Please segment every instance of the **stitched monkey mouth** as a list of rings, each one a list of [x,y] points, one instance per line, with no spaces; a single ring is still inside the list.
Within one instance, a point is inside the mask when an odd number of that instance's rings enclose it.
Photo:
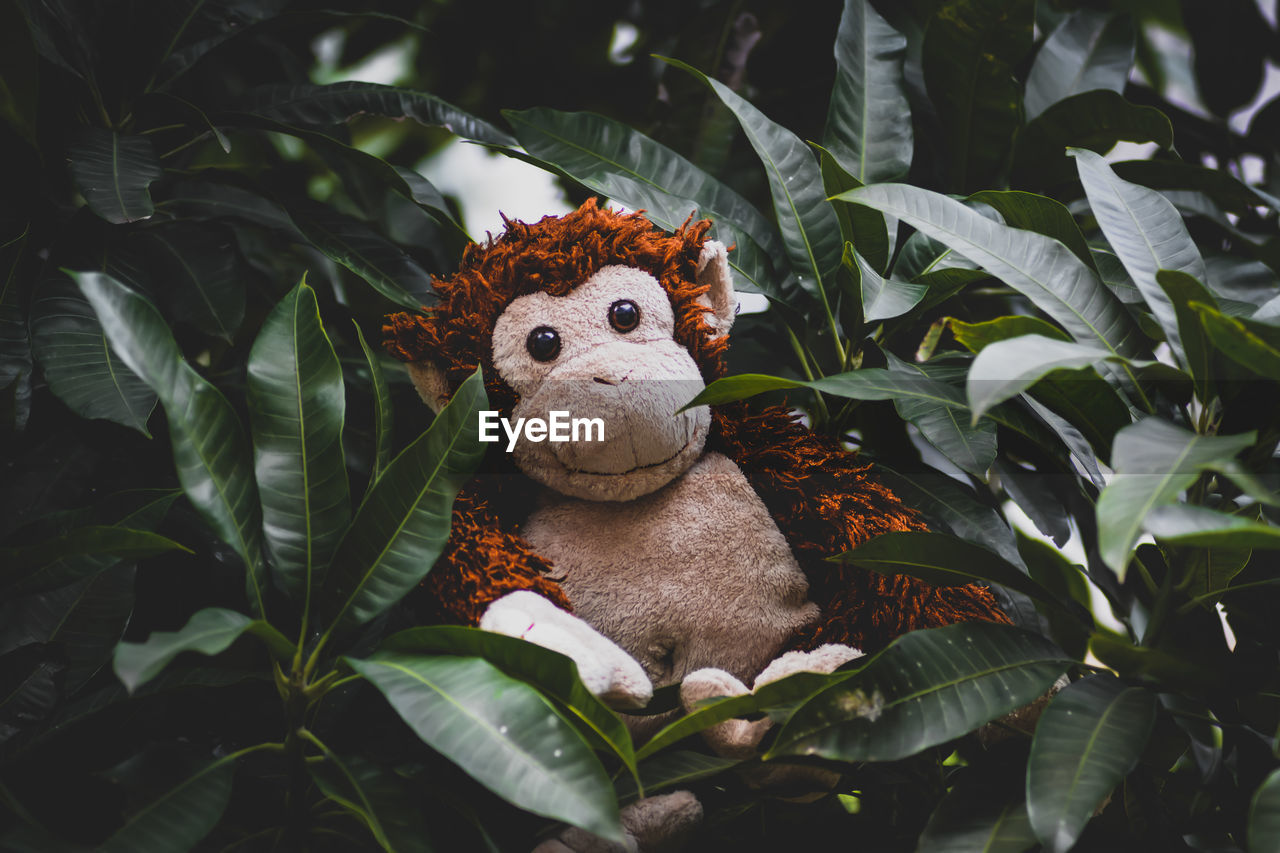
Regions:
[[[690,437],[680,449],[665,459],[655,462],[637,466],[620,472],[604,472],[573,468],[561,465],[567,473],[601,477],[622,477],[638,471],[658,467],[664,465],[680,456],[693,442],[694,437]]]

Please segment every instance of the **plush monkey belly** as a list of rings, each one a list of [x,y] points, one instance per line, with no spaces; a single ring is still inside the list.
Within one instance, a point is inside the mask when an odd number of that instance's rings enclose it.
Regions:
[[[808,582],[781,532],[737,465],[724,455],[706,452],[688,472],[654,493],[626,502],[586,501],[549,492],[546,503],[530,515],[521,532],[526,541],[551,561],[577,615],[636,659],[656,687],[676,683],[695,670],[714,666],[749,682],[774,659],[789,637],[819,616],[819,607],[808,600]]]

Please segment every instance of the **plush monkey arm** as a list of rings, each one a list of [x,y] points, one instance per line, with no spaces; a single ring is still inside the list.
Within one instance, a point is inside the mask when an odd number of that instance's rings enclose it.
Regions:
[[[549,576],[552,566],[517,535],[503,529],[488,504],[473,491],[463,490],[455,502],[450,539],[414,602],[425,621],[471,625],[502,634],[520,637],[573,658],[588,689],[608,703],[618,708],[639,708],[649,703],[653,687],[640,665],[632,657],[570,612],[571,606],[561,587]]]
[[[734,459],[768,509],[810,579],[810,598],[822,608],[822,618],[801,631],[792,641],[790,648],[809,649],[835,642],[873,653],[899,635],[912,630],[974,620],[1009,622],[988,589],[977,585],[936,587],[906,576],[886,576],[855,567],[824,562],[826,557],[841,553],[881,533],[926,529],[919,517],[871,475],[870,468],[832,440],[817,435],[799,423],[787,408],[781,406],[752,411],[738,403],[713,410],[713,431],[708,446]]]

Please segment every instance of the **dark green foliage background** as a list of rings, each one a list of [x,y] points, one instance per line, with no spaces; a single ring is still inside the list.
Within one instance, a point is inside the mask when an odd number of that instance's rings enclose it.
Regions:
[[[1227,120],[1259,97],[1267,62],[1280,63],[1280,38],[1252,0],[923,0],[476,3],[253,0],[0,0],[0,850],[527,850],[568,822],[617,837],[617,811],[643,789],[694,788],[707,812],[695,849],[1056,850],[1280,850],[1280,538],[1276,450],[1280,437],[1280,98],[1261,106],[1243,130]],[[467,241],[459,206],[412,169],[455,135],[555,173],[573,203],[598,193],[674,228],[696,209],[730,245],[740,289],[766,294],[770,310],[738,318],[729,378],[707,389],[706,400],[785,394],[821,430],[855,445],[932,524],[933,533],[888,535],[836,560],[940,583],[990,582],[1017,624],[920,631],[832,676],[801,675],[695,712],[638,746],[559,654],[469,629],[417,627],[412,592],[446,538],[450,502],[480,456],[468,429],[484,397],[474,382],[434,421],[395,364],[377,354],[383,315],[429,302],[429,276],[453,270]],[[710,756],[692,734],[720,720],[764,712],[779,722],[759,758],[739,764]],[[821,764],[841,781],[815,802],[784,801],[747,784],[758,763]],[[347,68],[392,47],[411,59],[404,88],[337,82]],[[1062,672],[1072,677],[1031,736],[998,719],[1039,697]],[[1059,546],[1076,541],[1083,565],[1005,523],[1010,501]],[[1121,141],[1156,144],[1150,157],[1107,165],[1096,156]],[[1096,620],[1086,577],[1120,624]],[[340,49],[332,67],[316,58],[321,37]],[[609,54],[619,31],[636,36],[624,55]]]

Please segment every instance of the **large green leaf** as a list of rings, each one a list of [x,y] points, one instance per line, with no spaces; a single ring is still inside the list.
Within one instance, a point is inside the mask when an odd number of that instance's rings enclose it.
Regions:
[[[738,245],[729,257],[735,268],[763,293],[776,292],[770,259],[782,260],[783,248],[776,230],[746,199],[674,151],[624,124],[594,113],[557,111],[543,108],[503,112],[526,152],[584,186],[635,209],[645,209],[648,217],[663,228],[674,231],[693,210],[713,219],[713,234],[727,245]]]
[[[867,207],[830,199],[841,227],[842,235],[846,241],[842,258],[845,268],[851,270],[849,255],[852,247],[877,271],[887,269],[892,250],[884,215]],[[840,166],[832,154],[824,149],[819,148],[821,172],[824,184],[824,192],[830,197],[864,185]]]
[[[1191,306],[1192,301],[1216,308],[1216,300],[1200,281],[1185,272],[1162,269],[1156,272],[1156,280],[1174,310],[1178,332],[1184,355],[1183,363],[1193,379],[1196,395],[1202,402],[1209,402],[1213,383],[1213,351],[1210,346],[1206,331],[1197,313]]]
[[[150,139],[139,136],[123,136],[105,128],[84,128],[82,138],[68,149],[72,180],[92,211],[107,221],[116,224],[132,222],[148,218],[155,212],[149,191],[150,184],[162,176],[162,168]]]
[[[610,710],[581,683],[574,661],[562,654],[516,638],[459,626],[432,626],[405,630],[388,638],[379,646],[380,650],[410,653],[441,653],[482,657],[511,676],[527,682],[562,703],[571,715],[605,741],[631,771],[635,771],[635,752],[629,732],[618,716]]]
[[[962,539],[979,544],[1015,566],[1021,566],[1021,560],[1013,533],[1008,524],[995,509],[980,502],[974,492],[951,477],[937,473],[896,470],[878,463],[877,475],[901,499],[931,520],[942,523],[940,529],[947,530]]]
[[[1084,149],[1072,149],[1069,153],[1076,158],[1080,178],[1089,200],[1090,206],[1107,240],[1124,265],[1165,334],[1179,361],[1186,363],[1173,302],[1156,281],[1157,272],[1162,269],[1183,272],[1202,282],[1207,277],[1204,263],[1179,214],[1170,201],[1158,192],[1118,178],[1100,155]]]
[[[669,788],[688,785],[692,782],[720,774],[743,763],[738,759],[730,759],[691,750],[666,750],[648,759],[640,765],[639,774],[646,795]],[[620,797],[628,797],[637,792],[626,784],[631,780],[623,779],[619,785]]]
[[[781,755],[813,755],[843,761],[893,761],[954,739],[1041,696],[1070,663],[1059,649],[1041,636],[1010,626],[979,621],[913,632],[900,637],[852,677],[821,692],[804,704],[785,724],[765,759]]]
[[[428,273],[400,248],[362,221],[319,205],[294,206],[289,209],[291,219],[301,232],[324,254],[359,276],[396,305],[416,310],[433,298]]]
[[[391,606],[425,577],[448,539],[454,498],[485,454],[476,428],[478,413],[485,405],[485,395],[479,370],[464,381],[428,429],[390,464],[379,480],[373,485],[337,549],[324,589],[322,604],[334,621],[330,630],[361,624]]]
[[[867,0],[846,0],[835,42],[837,72],[828,111],[824,145],[861,184],[891,180],[905,175],[910,166],[913,148],[913,136],[910,106],[907,99],[903,71],[908,41],[881,17]]]
[[[842,199],[867,205],[902,220],[974,261],[1021,293],[1061,325],[1080,343],[1098,344],[1121,356],[1135,355],[1142,345],[1140,334],[1119,301],[1102,284],[1089,267],[1060,242],[1033,232],[1010,228],[991,221],[944,195],[906,185],[882,184],[842,193]]]
[[[389,853],[428,853],[431,849],[423,822],[420,808],[404,784],[396,774],[356,755],[339,756],[326,746],[315,741],[321,747],[325,761],[318,764],[311,763],[307,765],[312,777],[324,795],[356,815],[366,826],[376,842]]]
[[[1069,370],[1100,365],[1108,360],[1140,367],[1152,367],[1157,362],[1134,362],[1124,359],[1105,349],[1092,345],[1065,341],[1036,334],[1030,334],[991,343],[983,348],[974,360],[967,376],[967,397],[975,420],[994,406],[1026,390],[1054,370]]]
[[[1012,190],[1007,191],[983,190],[970,196],[968,200],[988,205],[997,211],[1008,226],[1045,235],[1061,242],[1096,273],[1097,269],[1094,258],[1079,226],[1066,206],[1054,199],[1032,193]]]
[[[392,403],[385,375],[376,353],[370,349],[358,324],[353,320],[358,340],[370,371],[370,388],[374,404],[374,434],[375,444],[369,482],[370,488],[377,481],[391,460],[393,419]]]
[[[1116,474],[1098,499],[1097,510],[1099,548],[1104,561],[1123,579],[1132,549],[1140,535],[1147,515],[1155,507],[1174,502],[1182,490],[1191,485],[1203,469],[1228,467],[1236,454],[1253,444],[1255,437],[1253,433],[1229,436],[1203,436],[1188,432],[1158,418],[1144,419],[1121,430],[1114,439],[1111,462]]]
[[[120,526],[88,526],[74,529],[34,545],[0,548],[0,588],[11,587],[17,592],[36,592],[55,587],[97,573],[110,565],[102,559],[78,561],[82,557],[146,557],[172,550],[190,551],[174,541],[154,533]]]
[[[262,505],[264,538],[272,558],[273,580],[290,595],[306,602],[304,611],[309,613],[312,588],[317,588],[352,514],[342,443],[345,403],[342,369],[323,326],[314,292],[303,280],[270,312],[248,356],[247,396],[253,437],[255,473]]]
[[[220,819],[230,798],[238,755],[234,754],[210,762],[189,777],[164,791],[160,796],[131,815],[122,827],[97,849],[105,853],[169,853],[191,850],[210,832]]]
[[[114,670],[127,689],[132,692],[156,676],[179,654],[192,651],[207,655],[215,655],[223,651],[242,635],[248,633],[260,638],[276,658],[287,661],[293,656],[296,647],[266,621],[252,619],[240,613],[223,608],[206,608],[192,615],[185,626],[177,632],[154,632],[142,643],[122,642],[117,646],[114,657]]]
[[[1262,783],[1252,797],[1248,820],[1247,838],[1249,853],[1266,853],[1280,848],[1280,770],[1275,770]]]
[[[921,579],[935,586],[963,585],[978,582],[994,582],[1051,605],[1058,605],[1055,596],[1023,571],[984,547],[944,533],[926,532],[896,532],[879,535],[842,554],[827,558],[833,562],[849,563],[878,573],[890,575],[901,574]]]
[[[861,400],[893,400],[900,416],[917,426],[926,439],[960,467],[981,478],[995,455],[995,423],[989,419],[972,426],[969,408],[960,389],[922,374],[909,367],[896,366],[891,369],[865,369],[809,381],[803,381],[750,373],[715,380],[685,406],[716,405],[773,390],[804,387],[832,395]]]
[[[166,20],[174,22],[172,30],[164,35],[163,42],[168,44],[161,57],[148,88],[163,88],[188,71],[201,58],[214,48],[254,25],[275,17],[288,5],[287,0],[175,0],[155,11],[164,13]]]
[[[145,248],[153,265],[153,277],[163,281],[162,303],[170,306],[175,320],[190,323],[208,334],[215,335],[230,343],[235,337],[245,313],[245,279],[232,234],[228,228],[208,223],[197,226],[189,223],[174,223],[149,230],[138,237],[139,245]]]
[[[578,826],[616,841],[622,840],[617,803],[603,768],[580,736],[557,713],[553,705],[534,688],[507,675],[482,658],[435,656],[379,651],[365,660],[346,658],[350,666],[382,692],[391,706],[421,739],[495,793],[521,808]]]
[[[1207,335],[1220,352],[1255,373],[1276,380],[1280,380],[1280,331],[1273,325],[1244,318],[1231,317],[1209,304],[1193,301],[1188,306],[1197,313]]]
[[[97,313],[111,346],[124,362],[157,393],[166,410],[179,480],[189,499],[219,537],[232,546],[247,565],[247,594],[251,608],[258,614],[264,613],[264,568],[262,564],[261,512],[243,429],[230,404],[215,387],[199,376],[184,360],[166,324],[149,301],[104,273],[76,273],[72,274]]]
[[[1054,698],[1040,718],[1032,742],[1026,781],[1028,814],[1037,838],[1053,853],[1064,853],[1074,845],[1096,808],[1139,760],[1156,719],[1156,697],[1142,688],[1128,686],[1108,673],[1089,677],[1066,687]]]
[[[826,278],[835,274],[842,258],[843,243],[838,219],[825,194],[819,164],[808,146],[792,132],[774,122],[726,85],[679,61],[666,61],[689,72],[708,86],[735,116],[765,169],[787,257],[803,288],[827,304]]]
[[[1226,547],[1244,549],[1280,549],[1280,527],[1252,520],[1248,518],[1194,505],[1176,504],[1154,508],[1144,519],[1144,530],[1159,540],[1172,544],[1211,547]]]
[[[1074,172],[1065,152],[1069,146],[1106,154],[1120,141],[1140,143],[1154,142],[1165,149],[1173,146],[1173,131],[1168,118],[1155,108],[1133,104],[1114,91],[1096,90],[1071,96],[1055,104],[1028,124],[1019,137],[1014,162],[1014,182],[1016,186],[1037,187],[1052,187],[1071,180]]]
[[[0,606],[0,655],[29,643],[58,643],[68,663],[63,685],[64,695],[72,695],[93,676],[110,657],[128,622],[133,609],[135,566],[131,563],[118,563],[110,569],[54,590],[13,599]]]
[[[45,281],[38,290],[30,309],[31,344],[51,390],[78,415],[87,418],[103,418],[137,430],[150,438],[146,424],[157,400],[156,394],[111,351],[98,319],[86,299],[69,279],[59,276]]]
[[[974,790],[952,789],[937,807],[917,842],[917,853],[1021,853],[1038,842],[1029,823],[1025,801],[1021,799],[1008,803],[992,802],[992,789],[987,786],[975,786]]]
[[[1134,58],[1135,36],[1132,21],[1128,16],[1105,14],[1085,7],[1071,14],[1048,37],[1038,53],[1027,78],[1025,98],[1027,118],[1032,120],[1050,106],[1068,97],[1088,91],[1102,89],[1123,93]]]
[[[949,189],[962,193],[998,183],[1008,158],[1014,136],[1022,122],[1021,88],[1014,75],[1014,68],[1032,48],[1034,0],[946,0],[931,17],[924,36],[922,66],[929,97],[943,124],[949,152]]]
[[[345,123],[359,115],[370,115],[398,119],[411,119],[423,125],[442,127],[464,138],[497,145],[512,145],[516,142],[506,133],[429,93],[380,84],[350,81],[325,85],[303,84],[277,84],[261,86],[252,90],[238,108],[269,119],[286,123],[325,126]]]
[[[1274,199],[1234,177],[1227,171],[1174,160],[1129,160],[1112,164],[1113,170],[1123,179],[1157,190],[1174,189],[1195,191],[1206,195],[1223,210],[1239,214],[1252,213],[1258,205],[1276,207]]]

